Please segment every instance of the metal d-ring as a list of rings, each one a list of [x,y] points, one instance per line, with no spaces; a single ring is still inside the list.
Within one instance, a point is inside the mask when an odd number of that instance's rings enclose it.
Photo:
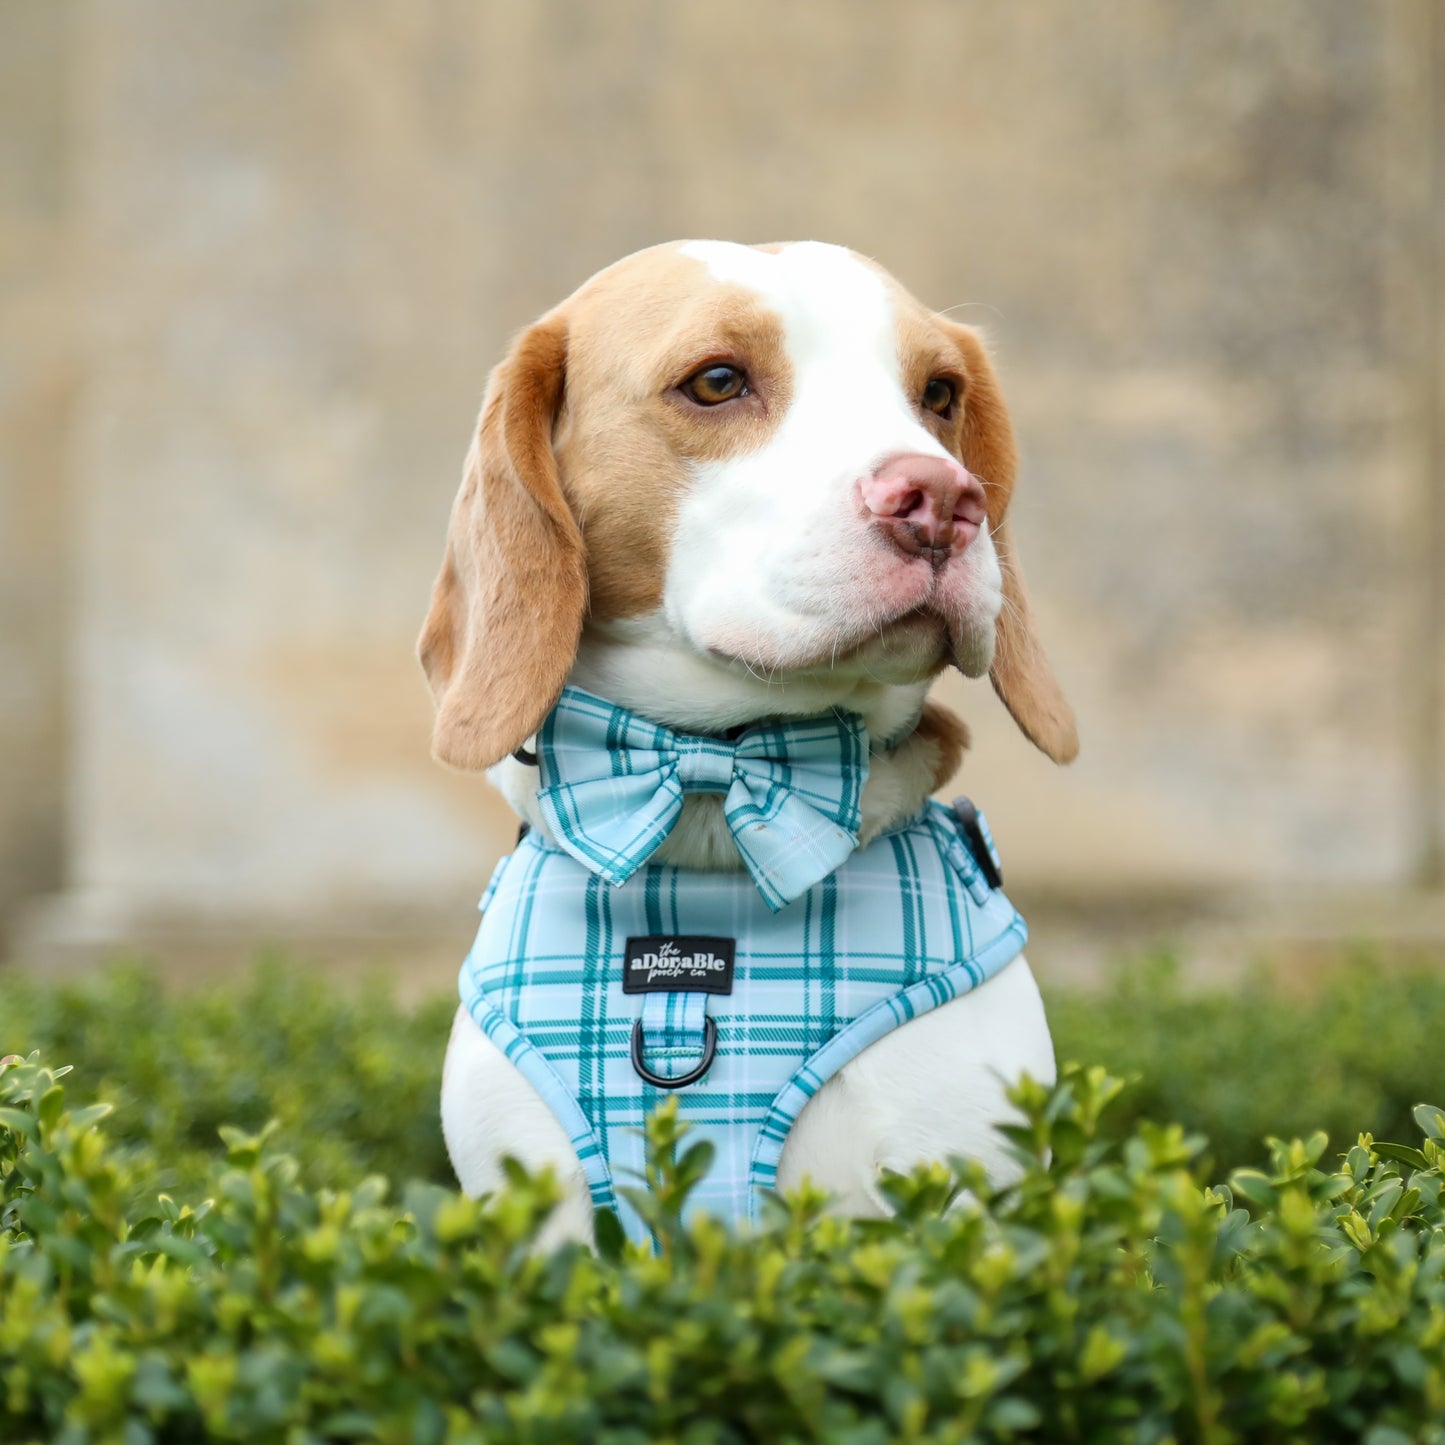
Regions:
[[[644,1062],[644,1035],[641,1018],[635,1022],[631,1038],[631,1061],[635,1071],[644,1081],[656,1087],[666,1089],[677,1089],[701,1079],[712,1065],[715,1057],[718,1033],[716,1021],[708,1015],[704,1020],[704,1041],[702,1062],[694,1069],[685,1075],[670,1077],[656,1074]]]

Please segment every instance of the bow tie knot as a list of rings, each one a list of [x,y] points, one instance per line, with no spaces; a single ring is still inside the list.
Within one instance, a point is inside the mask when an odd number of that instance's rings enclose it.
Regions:
[[[737,753],[735,745],[727,740],[696,737],[690,739],[694,746],[679,754],[677,764],[678,778],[685,793],[726,795],[733,783]]]
[[[722,795],[724,815],[742,860],[767,905],[776,912],[832,872],[857,848],[861,795],[868,771],[867,735],[860,717],[836,710],[815,718],[748,727],[733,740],[682,733],[649,721],[579,689],[566,688],[538,734],[539,804],[557,844],[590,870],[613,884],[623,884],[655,853],[677,822],[685,794]]]

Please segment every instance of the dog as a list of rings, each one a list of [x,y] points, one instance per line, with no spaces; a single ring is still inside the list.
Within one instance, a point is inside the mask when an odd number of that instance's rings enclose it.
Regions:
[[[1077,754],[1077,728],[1039,641],[1007,515],[1016,473],[1016,445],[1000,386],[979,333],[925,307],[873,261],[817,241],[760,246],[698,240],[650,247],[605,268],[519,336],[489,381],[417,651],[435,701],[434,756],[446,766],[487,773],[544,848],[557,832],[535,756],[539,734],[567,689],[689,738],[727,738],[760,723],[845,716],[864,732],[870,760],[850,836],[861,850],[920,809],[958,770],[968,739],[963,722],[925,696],[945,666],[990,681],[1024,735],[1058,764]],[[881,1035],[812,1092],[782,1139],[775,1184],[787,1190],[808,1177],[850,1216],[885,1212],[878,1172],[951,1156],[974,1156],[999,1180],[1014,1168],[993,1125],[1012,1116],[1004,1089],[1023,1073],[1051,1082],[1056,1068],[1043,1003],[1021,951],[985,982]],[[549,1239],[591,1239],[598,1193],[555,1106],[463,1005],[456,1017],[445,1062],[440,1109],[447,1148],[463,1190],[476,1196],[501,1184],[503,1158],[556,1171],[564,1197],[548,1226]],[[738,876],[740,850],[716,791],[687,795],[652,865]]]

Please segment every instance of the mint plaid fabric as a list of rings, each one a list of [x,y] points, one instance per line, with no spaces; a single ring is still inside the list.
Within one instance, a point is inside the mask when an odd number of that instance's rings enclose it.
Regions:
[[[631,1237],[646,1239],[646,1230],[615,1184],[639,1185],[644,1161],[640,1127],[666,1091],[642,1081],[630,1058],[633,1026],[642,1020],[646,1066],[674,1078],[700,1063],[706,1018],[719,1031],[715,1061],[702,1079],[676,1090],[681,1117],[718,1148],[714,1167],[689,1206],[738,1222],[756,1218],[760,1194],[773,1187],[787,1130],[822,1084],[870,1043],[908,1020],[982,984],[1023,949],[1026,925],[1003,893],[991,890],[950,809],[931,804],[861,850],[776,912],[745,873],[710,873],[653,864],[634,866],[625,882],[612,883],[533,831],[499,864],[481,904],[483,921],[460,978],[461,997],[475,1021],[533,1083],[569,1132],[598,1209],[617,1209]],[[736,938],[733,993],[623,993],[622,963],[628,938],[671,934]]]
[[[866,728],[857,716],[837,709],[817,718],[744,728],[734,740],[685,734],[652,722],[582,690],[567,687],[538,734],[539,804],[558,845],[591,871],[615,884],[625,883],[651,857],[675,825],[689,792],[723,795],[725,816],[745,865],[768,908],[779,910],[838,867],[857,848],[861,793],[869,771]]]

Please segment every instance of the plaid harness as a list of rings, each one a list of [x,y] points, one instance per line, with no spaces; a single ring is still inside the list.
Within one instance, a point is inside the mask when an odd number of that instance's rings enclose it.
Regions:
[[[933,801],[860,849],[854,831],[861,778],[843,786],[852,797],[851,829],[854,847],[804,888],[785,865],[792,901],[777,899],[777,857],[745,872],[703,872],[629,859],[621,879],[585,847],[565,847],[531,831],[501,860],[481,901],[482,923],[460,975],[460,997],[479,1026],[533,1084],[570,1134],[597,1209],[617,1210],[630,1237],[646,1240],[648,1231],[613,1181],[643,1175],[642,1124],[664,1092],[677,1093],[680,1117],[717,1148],[715,1165],[690,1198],[688,1207],[736,1221],[756,1219],[761,1194],[773,1187],[787,1131],[812,1095],[850,1059],[895,1027],[980,985],[1020,953],[1028,934],[1021,917],[998,888],[998,860],[985,821],[962,799],[953,811]],[[775,773],[796,727],[806,751],[829,729],[816,720],[768,729],[767,747],[755,737],[694,740],[751,756],[770,751]],[[783,812],[765,788],[736,799],[720,768],[712,764],[704,790],[681,785],[682,791],[726,792],[725,805]],[[543,792],[569,787],[547,749],[556,739],[555,712],[538,736]],[[651,732],[648,751],[665,753],[690,741],[595,699],[586,699]],[[862,725],[839,713],[828,718],[846,759]],[[562,844],[577,842],[565,809],[545,807]],[[657,788],[655,776],[630,799],[648,808]],[[618,777],[658,771],[653,758],[641,766]]]

